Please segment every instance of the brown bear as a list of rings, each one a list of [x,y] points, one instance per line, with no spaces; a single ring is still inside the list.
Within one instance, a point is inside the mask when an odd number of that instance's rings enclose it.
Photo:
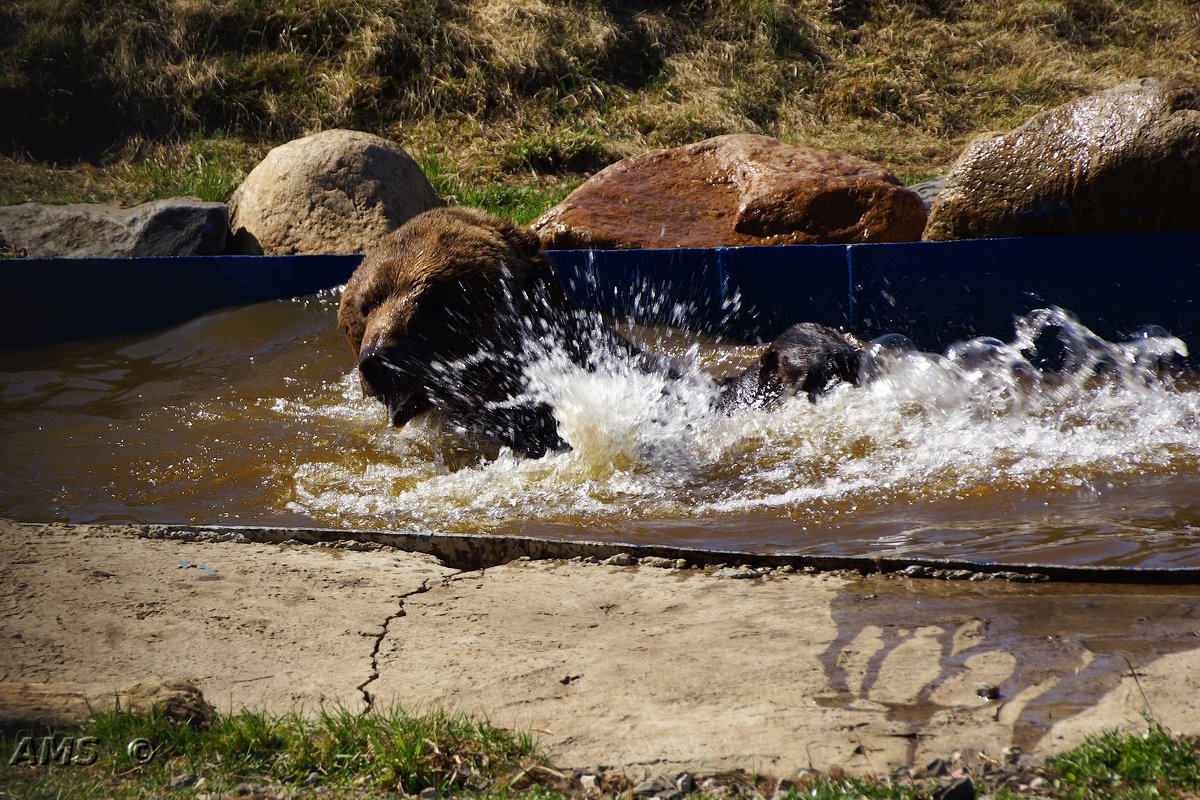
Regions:
[[[369,252],[347,283],[339,306],[338,323],[357,354],[363,393],[387,405],[390,423],[397,429],[419,414],[432,411],[447,421],[500,442],[531,458],[567,449],[548,403],[527,398],[525,370],[532,342],[563,351],[575,364],[591,370],[601,352],[632,359],[639,369],[679,378],[679,365],[639,350],[622,336],[573,306],[532,231],[474,209],[438,208],[415,216]],[[855,381],[860,353],[842,333],[806,322],[788,330],[766,349],[758,367],[720,384],[718,406],[725,408],[764,403],[801,390],[813,397],[836,379]]]
[[[344,288],[337,321],[357,353],[363,392],[387,405],[391,424],[397,429],[422,412],[435,411],[450,422],[496,440],[532,458],[567,448],[547,403],[523,400],[528,343],[539,341],[562,348],[574,362],[586,367],[595,348],[602,347],[630,356],[637,349],[613,331],[592,325],[572,306],[553,267],[540,250],[540,241],[530,230],[479,211],[461,208],[438,208],[415,216],[367,254]]]

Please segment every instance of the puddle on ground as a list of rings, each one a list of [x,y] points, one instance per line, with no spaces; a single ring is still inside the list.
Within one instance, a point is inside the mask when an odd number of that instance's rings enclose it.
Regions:
[[[1200,647],[1200,599],[1193,590],[1166,587],[942,582],[878,577],[849,583],[830,605],[837,636],[820,657],[831,691],[815,700],[825,707],[874,709],[908,733],[910,764],[919,738],[934,717],[961,708],[965,690],[976,702],[966,707],[973,710],[986,703],[997,719],[1011,724],[1014,745],[1030,753],[1054,724],[1090,708],[1125,677],[1163,656]],[[887,676],[888,665],[906,657],[906,647],[934,656],[920,661],[938,666],[917,685]],[[975,696],[979,689],[994,689],[995,699]],[[1153,698],[1144,698],[1147,713],[1153,716]]]
[[[312,297],[225,310],[159,333],[31,350],[0,350],[0,515],[21,521],[174,522],[515,534],[770,552],[944,557],[1015,562],[1200,567],[1200,392],[1193,377],[1154,376],[1153,348],[1181,345],[1164,333],[1131,343],[1105,342],[1058,310],[1020,320],[1009,343],[987,343],[989,356],[971,359],[908,353],[881,362],[877,377],[865,387],[840,386],[814,404],[796,398],[779,407],[725,414],[712,410],[710,374],[727,374],[753,361],[760,350],[666,329],[628,328],[643,345],[681,358],[688,370],[682,384],[612,362],[589,374],[547,356],[532,367],[534,390],[556,398],[559,424],[573,450],[532,461],[424,420],[395,433],[386,426],[383,407],[360,398],[352,353],[335,326],[336,290]],[[1107,364],[1099,378],[1087,369],[1042,375],[1018,363],[1023,338],[1035,336],[1039,327],[1057,326],[1078,343],[1077,358]]]

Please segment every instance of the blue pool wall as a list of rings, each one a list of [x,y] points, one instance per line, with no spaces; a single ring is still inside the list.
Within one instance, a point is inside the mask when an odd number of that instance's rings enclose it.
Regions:
[[[597,251],[551,251],[549,255],[577,304],[643,322],[681,325],[746,341],[768,340],[794,321],[817,321],[850,330],[865,338],[900,332],[931,351],[972,334],[1011,338],[1013,316],[1053,304],[1068,309],[1102,337],[1121,338],[1148,324],[1160,325],[1200,350],[1200,232],[966,240],[946,242]],[[134,333],[172,325],[221,307],[305,295],[344,283],[362,258],[358,255],[310,255],[105,259],[21,259],[0,261],[0,345],[19,346],[86,337]]]
[[[814,321],[842,327],[868,339],[887,333],[906,334],[924,349],[939,349],[954,341],[972,336],[1012,337],[1014,315],[1053,305],[1067,308],[1102,337],[1122,339],[1148,324],[1160,325],[1200,350],[1200,233],[1022,238],[851,245],[810,245],[683,250],[563,251],[551,253],[576,303],[653,322],[674,322],[747,340],[768,340],[795,321]],[[646,304],[646,298],[666,297],[687,310],[683,320],[674,320],[671,302]]]

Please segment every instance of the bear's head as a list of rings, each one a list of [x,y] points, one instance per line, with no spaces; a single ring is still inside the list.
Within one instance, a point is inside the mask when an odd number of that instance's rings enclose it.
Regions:
[[[816,323],[799,323],[790,327],[773,340],[761,357],[758,375],[759,385],[767,395],[775,397],[803,392],[813,401],[836,383],[857,384],[862,363],[863,347],[857,340],[830,327]]]
[[[751,405],[770,406],[785,397],[805,393],[812,402],[838,382],[853,384],[859,383],[864,351],[863,345],[851,336],[830,327],[815,323],[798,323],[785,330],[764,351],[757,366],[721,381],[718,404],[725,409]]]
[[[540,250],[540,242],[530,230],[478,211],[460,208],[438,208],[414,217],[367,254],[344,288],[337,321],[357,354],[363,392],[387,405],[390,423],[398,428],[422,412],[436,410],[453,423],[498,440],[531,457],[564,447],[548,405],[516,400],[526,387],[523,372],[529,338],[558,334],[571,324],[571,306],[552,266]]]

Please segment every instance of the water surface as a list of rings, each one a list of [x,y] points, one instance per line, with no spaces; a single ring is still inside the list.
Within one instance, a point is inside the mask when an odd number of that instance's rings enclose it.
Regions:
[[[840,386],[813,405],[803,398],[731,415],[712,410],[712,374],[727,374],[753,362],[759,350],[665,329],[624,329],[649,347],[682,358],[688,369],[682,382],[640,373],[615,362],[589,374],[552,355],[531,366],[533,394],[553,398],[570,452],[530,460],[423,419],[398,432],[386,427],[383,406],[361,398],[351,350],[335,327],[336,291],[218,312],[173,329],[149,335],[0,353],[0,515],[20,520],[176,522],[520,534],[782,552],[937,556],[1076,564],[1200,566],[1200,392],[1193,377],[1158,376],[1157,356],[1184,345],[1163,333],[1131,343],[1104,342],[1057,310],[1019,322],[1009,343],[977,342],[951,359],[919,353],[884,353],[867,386]],[[1064,370],[1042,372],[1019,355],[1047,325],[1063,331],[1075,348]]]

